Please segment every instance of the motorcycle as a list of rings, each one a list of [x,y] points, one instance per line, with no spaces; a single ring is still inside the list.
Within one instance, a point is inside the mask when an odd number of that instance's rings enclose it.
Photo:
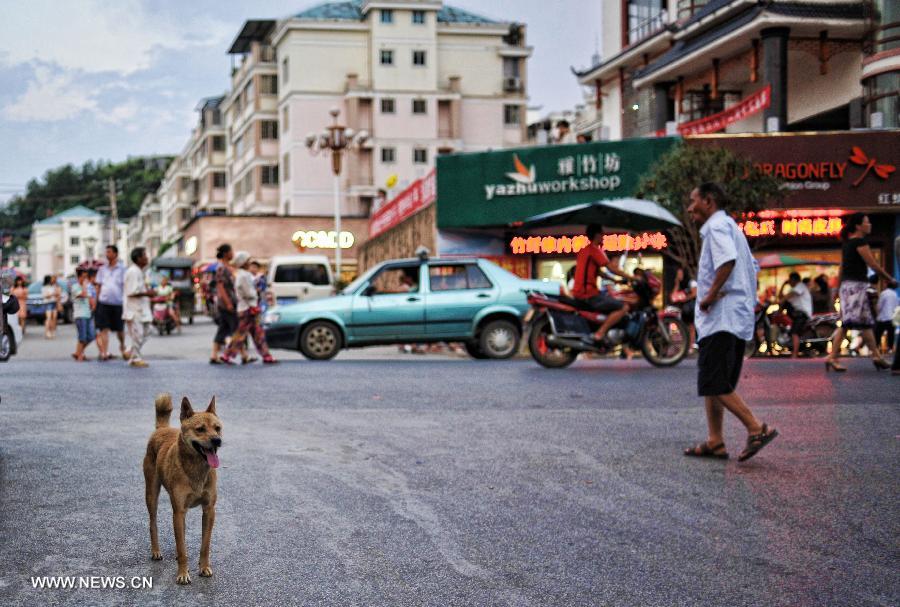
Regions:
[[[787,310],[778,304],[765,305],[757,303],[754,339],[747,342],[747,353],[748,357],[763,356],[779,356],[782,352],[789,353],[792,349],[791,329],[793,320]],[[840,317],[839,313],[814,314],[809,320],[800,336],[799,348],[801,352],[816,356],[826,355]]]
[[[169,303],[167,297],[154,297],[151,299],[152,307],[153,326],[157,329],[160,336],[170,334],[176,327],[175,322],[171,315]]]
[[[532,308],[532,318],[528,344],[531,355],[541,365],[548,368],[563,368],[572,364],[582,351],[605,355],[622,346],[640,350],[653,366],[664,367],[677,365],[687,354],[689,349],[689,334],[687,325],[682,321],[678,312],[656,310],[651,302],[662,286],[656,278],[648,275],[646,279],[634,281],[632,288],[638,300],[632,311],[606,333],[602,342],[594,342],[592,336],[605,320],[607,315],[589,309],[583,301],[561,295],[556,296],[534,291],[528,292],[528,301]]]

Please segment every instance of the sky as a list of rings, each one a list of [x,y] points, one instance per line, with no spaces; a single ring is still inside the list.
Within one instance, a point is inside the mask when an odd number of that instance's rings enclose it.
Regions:
[[[229,83],[230,57],[225,53],[246,19],[282,18],[319,3],[315,0],[233,2],[199,0],[0,0],[0,135],[0,204],[24,188],[29,179],[40,177],[46,170],[68,163],[79,165],[88,160],[123,160],[129,156],[180,153],[197,119],[195,108],[201,98],[224,93]],[[499,20],[522,22],[528,26],[527,41],[535,50],[529,62],[529,106],[543,106],[543,111],[570,109],[582,101],[582,92],[569,68],[589,65],[600,30],[600,0],[451,0],[448,4]]]

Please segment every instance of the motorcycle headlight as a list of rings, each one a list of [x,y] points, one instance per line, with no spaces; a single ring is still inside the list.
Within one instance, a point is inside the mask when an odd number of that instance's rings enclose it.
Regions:
[[[279,322],[281,319],[281,314],[276,311],[269,311],[264,315],[263,320],[263,324],[273,324]]]

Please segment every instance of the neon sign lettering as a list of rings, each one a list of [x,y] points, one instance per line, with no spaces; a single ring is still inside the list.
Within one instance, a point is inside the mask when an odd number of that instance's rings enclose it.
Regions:
[[[298,249],[337,249],[336,231],[308,231],[298,230],[292,236],[291,240]],[[355,241],[354,235],[351,232],[343,231],[340,234],[340,245],[341,249],[348,249],[352,247]]]
[[[575,254],[587,246],[590,242],[586,235],[568,236],[551,236],[519,236],[512,239],[509,245],[513,255],[536,254]],[[606,234],[603,238],[602,248],[608,252],[640,251],[648,249],[661,250],[668,246],[666,234],[659,232],[634,235],[624,234]]]

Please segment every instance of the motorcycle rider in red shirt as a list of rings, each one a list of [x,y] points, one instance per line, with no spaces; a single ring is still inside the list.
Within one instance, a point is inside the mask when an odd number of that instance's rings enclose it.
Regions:
[[[606,320],[592,337],[595,342],[602,341],[608,330],[617,324],[629,311],[629,307],[627,303],[613,297],[606,292],[601,292],[597,285],[597,279],[601,268],[627,281],[631,278],[618,268],[611,265],[609,260],[602,248],[603,232],[603,227],[595,223],[587,227],[586,235],[590,240],[590,244],[577,253],[576,262],[576,268],[572,292],[574,298],[585,301],[590,308],[598,312],[607,314]]]

